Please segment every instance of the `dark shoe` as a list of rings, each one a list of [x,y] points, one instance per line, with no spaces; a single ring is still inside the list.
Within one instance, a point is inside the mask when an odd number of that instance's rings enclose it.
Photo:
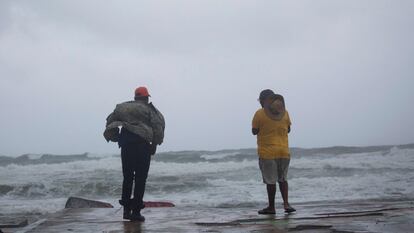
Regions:
[[[291,213],[296,211],[297,210],[292,207],[290,205],[289,207],[285,209],[285,213]]]
[[[123,215],[123,219],[129,219],[127,220],[131,219],[131,214],[132,216],[131,212],[131,209],[128,207],[124,207]]]
[[[130,202],[131,201],[119,200],[120,205],[124,206],[123,207],[123,219],[130,219],[131,215],[131,211]]]
[[[258,211],[258,214],[265,215],[273,215],[275,214],[275,210],[269,209],[270,208],[265,208],[263,209]]]
[[[131,221],[135,221],[144,222],[145,221],[145,217],[140,214],[140,211],[133,211],[131,215],[130,214],[130,219]]]

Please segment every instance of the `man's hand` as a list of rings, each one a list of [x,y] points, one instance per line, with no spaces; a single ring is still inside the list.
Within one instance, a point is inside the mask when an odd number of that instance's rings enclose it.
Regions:
[[[152,144],[151,143],[150,148],[149,152],[150,150],[150,155],[154,155],[156,153],[157,145],[156,144]]]

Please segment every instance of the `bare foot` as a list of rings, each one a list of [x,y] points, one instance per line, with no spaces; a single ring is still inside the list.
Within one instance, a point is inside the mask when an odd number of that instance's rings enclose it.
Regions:
[[[295,208],[291,207],[289,203],[285,204],[284,203],[284,208],[286,213],[289,213],[294,212],[297,210]]]
[[[258,214],[267,215],[274,215],[275,213],[275,208],[267,207],[263,209],[258,211]]]

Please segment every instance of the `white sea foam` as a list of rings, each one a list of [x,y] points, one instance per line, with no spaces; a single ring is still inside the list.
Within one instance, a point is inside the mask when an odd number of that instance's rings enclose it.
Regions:
[[[33,160],[38,159],[42,157],[42,154],[28,154],[28,158]]]
[[[237,152],[230,152],[228,153],[224,153],[208,154],[204,154],[200,156],[202,158],[208,160],[219,159],[223,159],[227,157],[236,155],[239,153]]]
[[[324,167],[326,165],[331,165],[336,167],[345,168],[359,168],[363,169],[386,168],[406,169],[410,169],[414,168],[413,164],[414,160],[414,149],[393,149],[390,151],[383,151],[367,153],[346,154],[334,155],[326,155],[314,157],[313,156],[307,157],[306,156],[296,159],[292,159],[291,164],[297,168],[308,169],[315,169]]]
[[[172,175],[176,176],[196,174],[211,173],[221,172],[226,171],[233,171],[255,166],[257,162],[245,160],[239,162],[233,161],[222,162],[214,163],[207,162],[185,163],[178,163],[156,162],[152,163],[151,166],[150,174],[157,175]]]

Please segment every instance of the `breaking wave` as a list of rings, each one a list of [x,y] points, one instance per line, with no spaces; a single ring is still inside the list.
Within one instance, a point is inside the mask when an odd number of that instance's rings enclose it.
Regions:
[[[411,182],[414,178],[414,144],[398,146],[355,147],[337,147],[308,149],[296,148],[291,149],[292,158],[289,173],[290,202],[298,202],[326,201],[375,198],[414,198],[414,187]],[[18,210],[48,212],[62,205],[68,196],[78,196],[115,202],[121,195],[122,172],[119,155],[95,155],[86,153],[77,155],[24,155],[17,157],[0,156],[0,212],[5,213]],[[217,207],[256,206],[266,201],[266,195],[257,163],[256,149],[240,149],[238,150],[166,152],[155,155],[151,164],[145,197],[148,200],[167,200],[183,206],[190,205]],[[55,204],[41,205],[50,201]],[[38,203],[35,210],[33,203]],[[27,203],[26,210],[23,203]]]

